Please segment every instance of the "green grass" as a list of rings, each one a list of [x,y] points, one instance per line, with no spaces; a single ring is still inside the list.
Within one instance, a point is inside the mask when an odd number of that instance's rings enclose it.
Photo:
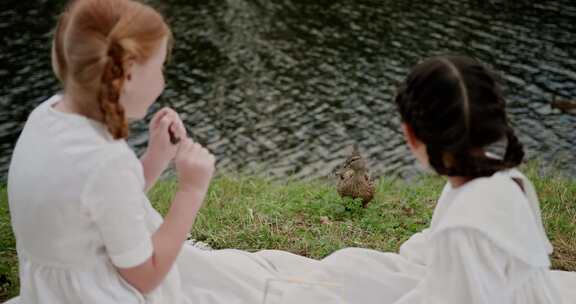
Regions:
[[[297,181],[273,182],[263,177],[231,176],[217,177],[211,188],[207,200],[198,218],[192,233],[193,238],[206,242],[215,248],[237,248],[252,251],[263,249],[280,249],[315,258],[321,258],[340,248],[353,246],[371,248],[384,251],[397,251],[400,244],[413,234],[428,226],[434,206],[445,180],[438,177],[424,176],[410,182],[389,178],[379,179],[377,195],[367,209],[360,208],[358,202],[340,199],[331,183],[319,180],[309,182]],[[525,166],[524,171],[536,185],[541,201],[544,221],[550,238],[554,244],[553,268],[576,271],[576,180],[563,177],[556,173],[541,173],[536,165]],[[17,261],[12,232],[9,222],[6,193],[5,189],[0,189],[0,302],[18,293]],[[150,191],[149,197],[159,212],[165,214],[168,209],[176,188],[175,181],[161,181]]]

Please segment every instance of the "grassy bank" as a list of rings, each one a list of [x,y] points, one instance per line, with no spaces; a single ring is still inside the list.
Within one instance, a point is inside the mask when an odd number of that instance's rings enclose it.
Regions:
[[[294,181],[274,182],[258,177],[218,177],[211,187],[207,202],[202,210],[192,233],[193,238],[204,241],[216,248],[237,248],[253,251],[261,249],[280,249],[315,258],[321,258],[338,249],[351,246],[371,248],[386,251],[396,251],[401,243],[414,233],[428,226],[434,205],[444,183],[442,178],[425,176],[409,182],[387,178],[379,180],[377,196],[365,211],[352,201],[343,201],[338,197],[332,184],[323,181],[305,182]],[[556,174],[539,174],[534,166],[523,168],[536,186],[541,199],[544,220],[550,239],[554,242],[553,268],[576,271],[576,180],[563,178]],[[0,302],[18,293],[17,262],[13,236],[11,230],[5,189],[0,189]],[[148,195],[155,206],[163,215],[168,210],[175,188],[174,181],[162,181]]]

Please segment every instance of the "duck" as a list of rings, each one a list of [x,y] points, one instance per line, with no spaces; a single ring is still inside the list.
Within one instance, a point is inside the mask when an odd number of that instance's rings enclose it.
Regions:
[[[559,109],[563,111],[569,111],[576,110],[576,100],[557,100],[557,96],[555,94],[552,96],[552,100],[550,103],[551,107],[555,109]]]
[[[357,145],[354,145],[352,153],[350,155],[345,161],[341,168],[336,172],[337,180],[337,191],[340,197],[349,197],[354,199],[361,198],[363,208],[367,207],[374,197],[375,191],[375,184],[370,176],[367,163],[360,153]]]

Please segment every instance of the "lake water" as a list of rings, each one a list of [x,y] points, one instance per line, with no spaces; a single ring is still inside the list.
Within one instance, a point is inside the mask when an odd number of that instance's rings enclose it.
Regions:
[[[444,53],[467,54],[488,63],[498,72],[505,85],[511,119],[529,156],[557,166],[569,175],[576,176],[576,115],[552,109],[549,104],[553,93],[564,99],[576,99],[576,2],[571,0],[548,1],[502,0],[497,1],[449,0],[405,1],[389,0],[160,0],[150,1],[164,13],[173,28],[176,40],[172,61],[167,68],[168,87],[153,110],[167,104],[180,112],[194,138],[209,147],[217,155],[219,170],[265,173],[275,177],[326,177],[346,156],[350,145],[357,143],[376,175],[389,174],[409,175],[418,171],[403,142],[399,129],[399,120],[393,102],[394,84],[404,78],[409,68],[423,58]],[[64,1],[35,0],[21,1],[3,0],[0,6],[0,84],[0,177],[5,178],[12,148],[30,111],[60,88],[51,73],[49,52],[52,28]],[[135,123],[128,142],[140,153],[147,143],[146,123]]]

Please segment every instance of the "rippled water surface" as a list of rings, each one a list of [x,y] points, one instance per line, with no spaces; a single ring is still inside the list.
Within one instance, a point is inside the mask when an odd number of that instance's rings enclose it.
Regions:
[[[552,109],[549,104],[553,93],[564,99],[576,99],[576,2],[569,0],[552,1],[392,0],[174,0],[170,1],[148,1],[163,11],[172,25],[177,40],[172,60],[167,69],[168,87],[155,108],[168,104],[180,112],[192,134],[218,155],[220,169],[263,172],[280,177],[294,174],[298,177],[327,176],[345,156],[351,144],[357,143],[377,174],[409,174],[417,171],[399,132],[399,122],[392,100],[394,84],[405,76],[409,68],[424,57],[446,53],[465,54],[479,58],[494,67],[505,83],[511,118],[531,158],[536,157],[547,163],[555,163],[571,176],[576,176],[576,115]],[[3,0],[0,6],[0,34],[2,38],[0,64],[0,176],[5,176],[13,145],[30,111],[58,90],[49,62],[50,33],[63,1],[23,1]],[[129,141],[140,153],[146,144],[146,124],[136,123]]]

